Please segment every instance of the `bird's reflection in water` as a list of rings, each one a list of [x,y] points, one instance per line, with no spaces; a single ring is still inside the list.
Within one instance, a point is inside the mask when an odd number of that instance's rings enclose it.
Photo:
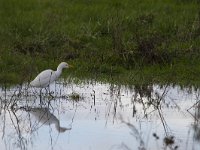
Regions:
[[[37,120],[43,125],[48,125],[55,124],[55,129],[56,127],[57,131],[61,133],[66,131],[67,130],[71,130],[71,128],[67,128],[63,127],[60,126],[60,122],[55,115],[50,112],[49,109],[50,108],[44,107],[46,108],[37,107],[35,108],[29,108],[27,109],[26,107],[25,111],[30,112],[30,114],[32,114],[35,118]]]

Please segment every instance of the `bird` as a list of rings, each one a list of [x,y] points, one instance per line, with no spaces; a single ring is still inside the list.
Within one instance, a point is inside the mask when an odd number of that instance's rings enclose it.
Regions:
[[[33,87],[37,87],[44,88],[48,86],[53,82],[58,79],[61,74],[63,69],[66,68],[68,68],[73,67],[69,65],[65,62],[61,62],[58,66],[56,71],[54,71],[50,69],[45,70],[38,74],[33,81],[30,82],[30,85]]]

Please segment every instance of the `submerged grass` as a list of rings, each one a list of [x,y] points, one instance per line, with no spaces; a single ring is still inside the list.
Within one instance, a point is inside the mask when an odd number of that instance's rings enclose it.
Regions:
[[[21,83],[25,81],[30,81],[38,73],[42,70],[49,68],[56,69],[57,65],[62,61],[66,61],[76,66],[69,71],[72,76],[82,78],[94,78],[98,80],[113,82],[121,84],[154,83],[172,83],[184,85],[200,85],[200,81],[198,77],[200,70],[200,3],[196,0],[147,0],[143,1],[137,0],[134,1],[128,0],[121,1],[117,0],[98,0],[94,1],[88,0],[76,0],[72,1],[68,0],[27,0],[23,0],[19,1],[15,0],[0,0],[0,54],[0,67],[1,71],[0,78],[0,83]]]

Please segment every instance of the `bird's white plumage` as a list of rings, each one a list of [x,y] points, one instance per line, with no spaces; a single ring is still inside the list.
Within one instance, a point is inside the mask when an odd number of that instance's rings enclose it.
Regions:
[[[63,68],[67,68],[70,66],[65,62],[63,62],[59,64],[56,71],[54,71],[50,69],[42,71],[41,73],[37,75],[37,76],[34,80],[30,82],[30,85],[36,87],[46,87],[51,83],[53,82],[61,75],[62,71]]]
[[[31,86],[38,87],[45,87],[47,86],[58,78],[56,75],[55,71],[49,69],[49,70],[42,71],[30,84]]]

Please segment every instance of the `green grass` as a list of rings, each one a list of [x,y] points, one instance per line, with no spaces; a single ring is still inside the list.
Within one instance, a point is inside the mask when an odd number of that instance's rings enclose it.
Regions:
[[[0,0],[0,71],[1,69],[0,80],[1,83],[11,83],[15,84],[30,81],[38,73],[42,70],[49,68],[56,69],[57,65],[62,61],[68,62],[76,66],[65,74],[82,79],[93,78],[103,81],[122,84],[155,83],[161,84],[170,83],[185,85],[200,85],[200,81],[198,77],[200,70],[200,5],[197,0],[147,0],[143,1],[139,0],[126,0],[122,1],[118,0],[97,0],[93,1],[89,0],[41,0],[8,0]]]

